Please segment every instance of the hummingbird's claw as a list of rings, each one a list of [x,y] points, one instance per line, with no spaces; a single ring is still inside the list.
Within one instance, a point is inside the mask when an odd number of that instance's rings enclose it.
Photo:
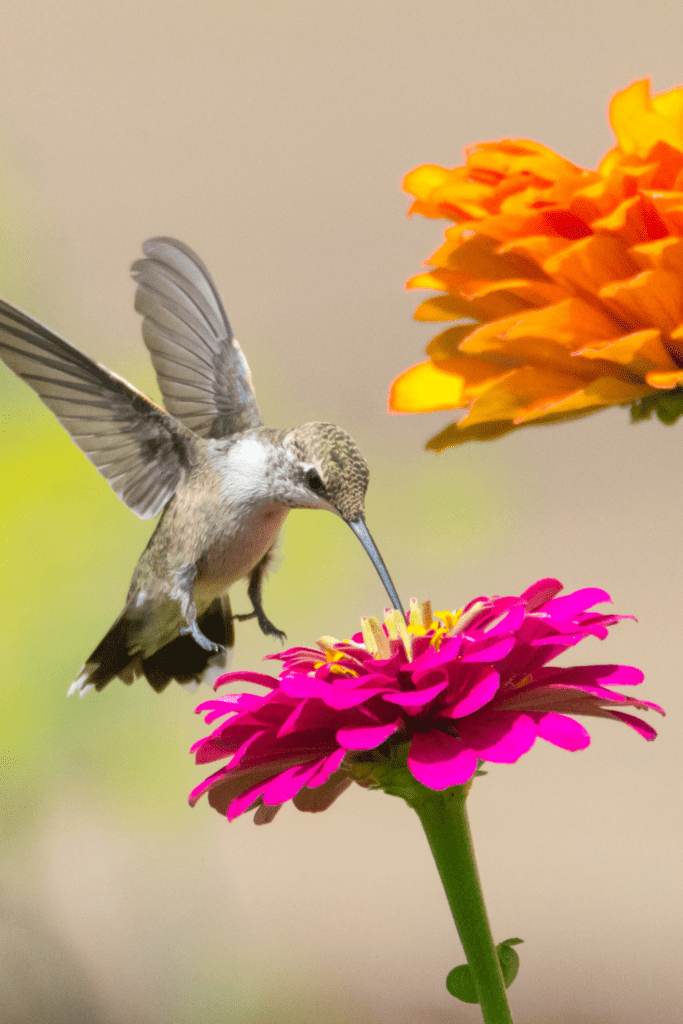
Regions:
[[[285,633],[274,626],[274,625],[261,610],[257,610],[256,615],[259,626],[261,630],[265,635],[272,636],[281,642],[283,645],[287,638]]]
[[[233,618],[238,621],[246,621],[255,618],[257,618],[260,629],[265,635],[272,636],[279,640],[284,645],[286,638],[286,634],[278,629],[274,625],[267,617],[261,608],[258,608],[249,613],[241,614],[234,614]]]
[[[192,620],[192,622],[180,630],[181,635],[191,634],[196,643],[205,650],[213,653],[224,652],[225,648],[221,645],[217,644],[210,640],[203,634],[198,625],[196,620]]]

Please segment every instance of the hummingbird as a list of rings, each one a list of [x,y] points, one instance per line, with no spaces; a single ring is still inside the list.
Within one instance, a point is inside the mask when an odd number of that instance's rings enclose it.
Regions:
[[[364,504],[369,478],[368,465],[350,435],[332,423],[312,422],[289,430],[265,427],[255,396],[249,366],[233,333],[215,285],[205,265],[189,247],[173,238],[155,237],[143,243],[144,256],[130,268],[137,285],[135,307],[142,317],[142,335],[151,357],[165,406],[161,408],[121,377],[91,359],[23,311],[0,299],[0,358],[36,392],[127,507],[143,520],[162,515],[134,570],[124,609],[85,663],[68,694],[100,690],[116,677],[128,684],[143,675],[158,693],[172,681],[195,685],[224,667],[234,642],[234,620],[256,619],[263,633],[283,641],[286,635],[267,618],[262,601],[262,583],[281,527],[291,508],[332,511],[350,526],[374,564],[394,608],[401,609],[401,602],[365,521]],[[252,612],[232,614],[228,590],[240,579],[247,579]]]

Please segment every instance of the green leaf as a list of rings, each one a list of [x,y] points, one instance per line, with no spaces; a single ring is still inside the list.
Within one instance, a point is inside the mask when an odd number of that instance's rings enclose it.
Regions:
[[[506,989],[509,988],[516,977],[519,969],[520,963],[519,954],[511,947],[524,941],[516,937],[511,939],[505,940],[496,947]]]
[[[658,394],[648,395],[641,399],[631,403],[631,418],[634,423],[650,418],[653,410],[660,421],[668,425],[673,424],[683,413],[683,388],[664,390]]]
[[[479,1000],[473,975],[469,964],[463,964],[453,969],[448,975],[446,981],[446,987],[450,994],[462,1001],[469,1003],[478,1003]],[[525,941],[515,937],[503,941],[496,946],[497,952],[506,989],[510,986],[515,979],[519,970],[520,962],[517,952],[512,947]]]
[[[446,980],[446,987],[450,994],[464,1002],[471,1003],[479,1003],[479,998],[476,989],[473,975],[469,964],[463,964],[450,971]]]

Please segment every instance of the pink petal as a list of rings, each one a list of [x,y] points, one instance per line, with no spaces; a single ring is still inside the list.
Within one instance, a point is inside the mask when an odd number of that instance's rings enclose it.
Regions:
[[[441,670],[456,660],[463,642],[462,635],[444,639],[438,651],[432,646],[419,657],[416,657],[411,666],[411,679],[418,684],[425,676],[437,670]]]
[[[608,716],[619,720],[630,726],[644,738],[649,741],[654,740],[657,735],[656,730],[647,723],[635,716],[622,712],[611,710],[607,712]]]
[[[326,783],[313,790],[310,785],[300,790],[293,799],[294,804],[299,810],[309,812],[319,812],[328,808],[352,783],[352,778],[340,772],[331,776]]]
[[[487,625],[485,629],[486,636],[491,637],[495,635],[514,633],[520,628],[525,617],[525,610],[524,606],[518,603],[507,611],[500,619],[491,626]]]
[[[540,579],[520,595],[520,599],[524,602],[528,611],[533,612],[552,599],[563,589],[563,585],[558,580],[551,578]]]
[[[272,805],[280,804],[293,797],[321,767],[321,761],[316,761],[311,764],[293,766],[269,781],[264,787],[262,797],[265,804]]]
[[[396,732],[401,723],[401,718],[387,725],[353,728],[341,728],[336,735],[337,742],[347,750],[366,749],[374,749]]]
[[[256,683],[267,687],[274,690],[278,685],[277,679],[263,673],[243,671],[245,672],[237,672],[227,673],[217,678],[214,686],[214,690],[236,681]]]
[[[281,690],[288,695],[295,698],[316,698],[322,700],[327,706],[336,710],[344,710],[362,704],[371,697],[383,692],[384,687],[380,688],[362,688],[350,689],[340,686],[336,686],[315,677],[297,674],[281,678]]]
[[[500,660],[509,654],[515,645],[515,637],[502,638],[495,636],[479,639],[465,646],[460,660],[465,663],[476,662],[494,662]]]
[[[534,722],[530,716],[511,711],[495,711],[489,710],[458,721],[458,729],[464,743],[475,751],[480,758],[497,763],[514,763],[533,746],[536,738],[536,728]]]
[[[308,707],[308,701],[304,698],[296,705],[291,713],[285,720],[279,728],[276,734],[277,738],[281,738],[285,736],[290,735],[296,731],[299,720]]]
[[[246,739],[234,751],[228,742],[222,743],[219,737],[209,737],[197,744],[195,752],[195,764],[204,764],[221,757],[225,757],[232,753],[231,766],[236,766],[250,746],[259,738],[265,734],[265,728],[250,733]]]
[[[607,664],[601,665],[573,666],[569,668],[549,667],[543,668],[534,673],[534,682],[542,682],[543,684],[556,683],[581,687],[594,684],[599,681],[608,686],[639,685],[644,679],[644,673],[635,667],[619,665]]]
[[[536,723],[537,736],[557,746],[570,751],[575,751],[587,748],[590,744],[590,734],[582,725],[570,717],[554,712],[548,712],[542,715],[533,716]]]
[[[448,711],[448,717],[455,718],[460,718],[471,714],[490,702],[500,688],[500,675],[494,668],[484,673],[461,700],[456,701]]]
[[[409,691],[389,693],[384,693],[382,698],[386,701],[409,709],[412,708],[422,709],[449,685],[447,680],[425,688]]]
[[[322,786],[327,782],[329,778],[340,766],[346,754],[346,750],[342,748],[335,751],[324,759],[320,764],[317,770],[309,780],[307,785],[309,789]]]
[[[605,591],[598,588],[585,588],[569,594],[563,597],[559,597],[547,602],[543,608],[543,615],[548,615],[559,622],[563,622],[573,618],[578,614],[598,603],[606,602],[611,603],[611,596]]]
[[[199,799],[203,794],[221,781],[229,770],[229,766],[224,766],[206,778],[193,789],[189,795],[188,800],[190,806],[194,807]]]
[[[268,782],[260,782],[246,790],[229,804],[226,814],[228,821],[232,821],[239,816],[252,808],[260,796]]]
[[[478,761],[476,754],[465,747],[461,739],[435,729],[422,733],[416,733],[413,738],[407,761],[409,769],[415,778],[424,785],[435,790],[442,790],[454,785],[462,785],[470,779],[476,770]]]

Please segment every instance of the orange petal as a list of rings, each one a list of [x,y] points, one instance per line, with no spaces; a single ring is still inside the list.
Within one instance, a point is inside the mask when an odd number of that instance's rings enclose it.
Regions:
[[[592,225],[594,232],[615,232],[629,245],[665,237],[669,231],[656,206],[643,192],[625,200],[608,216],[593,221]]]
[[[518,278],[537,280],[547,280],[547,276],[538,264],[532,259],[521,253],[510,251],[501,252],[497,241],[492,237],[478,233],[463,239],[460,232],[455,232],[451,229],[446,232],[446,243],[431,257],[430,262],[433,266],[451,269],[481,280],[500,280]]]
[[[588,412],[612,405],[628,404],[653,392],[650,387],[621,380],[611,376],[605,376],[592,381],[579,391],[557,401],[549,400],[539,402],[524,415],[517,417],[516,423],[528,422],[551,415],[557,419]]]
[[[565,239],[557,236],[539,235],[530,235],[530,236],[517,239],[499,246],[498,252],[502,254],[509,253],[519,253],[525,255],[542,267],[547,259],[568,247],[572,243]]]
[[[632,373],[645,378],[651,371],[656,370],[666,375],[677,368],[662,340],[660,332],[654,328],[630,334],[603,344],[584,346],[579,353],[586,358],[593,358],[613,362],[625,367]],[[649,376],[646,378],[650,384]]]
[[[431,360],[412,367],[396,378],[391,385],[389,400],[389,408],[394,411],[407,413],[436,411],[458,407],[462,404],[464,381],[461,376],[440,369]]]
[[[464,407],[509,372],[507,367],[501,367],[490,362],[469,357],[465,355],[436,361],[435,365],[441,370],[462,378],[463,388],[461,399],[458,403],[458,407]]]
[[[426,449],[440,452],[447,448],[475,440],[481,441],[490,440],[502,436],[515,428],[513,423],[508,420],[501,420],[482,423],[460,429],[457,423],[451,424],[432,438],[426,445]]]
[[[403,183],[404,190],[413,195],[419,200],[427,201],[435,188],[439,188],[450,180],[451,174],[447,169],[437,165],[425,164],[414,169],[405,176]]]
[[[603,234],[588,237],[573,243],[545,261],[543,265],[545,271],[556,281],[566,287],[577,288],[590,292],[594,292],[605,284],[638,274],[639,266],[628,253],[626,243],[612,235]]]
[[[554,180],[562,173],[579,170],[576,166],[541,144],[529,139],[506,139],[495,142],[480,143],[466,150],[468,170],[492,172],[498,175],[505,176],[521,173],[533,174],[550,182]]]
[[[635,329],[656,325],[664,332],[672,331],[683,319],[683,280],[680,275],[665,270],[649,270],[641,273],[634,278],[624,282],[616,282],[600,289],[599,296],[607,307],[627,325]]]
[[[584,300],[577,298],[571,298],[544,309],[530,311],[520,317],[515,325],[507,333],[506,338],[535,337],[550,339],[572,350],[576,349],[578,343],[584,343],[591,339],[610,339],[622,333],[619,327],[612,318]]]
[[[683,234],[683,192],[677,191],[658,195],[653,194],[649,197],[670,234],[679,235]]]
[[[572,376],[556,372],[551,369],[532,366],[523,366],[510,372],[482,394],[474,401],[467,415],[461,422],[465,427],[486,421],[506,419],[516,421],[540,403],[548,406],[557,403],[583,388],[583,382]]]
[[[683,89],[674,89],[651,100],[649,78],[635,82],[629,87],[615,95],[610,106],[610,119],[622,151],[645,157],[659,139],[664,140],[678,149],[683,149]]]
[[[460,345],[472,331],[475,325],[467,324],[452,327],[436,335],[426,346],[426,352],[433,360],[440,361],[461,356]]]
[[[671,372],[650,371],[646,376],[646,381],[653,387],[661,389],[671,389],[680,386],[683,382],[683,369],[678,369]]]
[[[659,269],[668,270],[683,275],[683,239],[669,236],[662,239],[633,246],[628,253],[638,265],[640,269]]]
[[[414,315],[416,320],[434,322],[456,320],[466,317],[479,321],[487,321],[500,318],[529,308],[529,303],[508,292],[497,292],[480,300],[470,300],[463,296],[456,295],[438,296],[427,300],[419,305]]]

